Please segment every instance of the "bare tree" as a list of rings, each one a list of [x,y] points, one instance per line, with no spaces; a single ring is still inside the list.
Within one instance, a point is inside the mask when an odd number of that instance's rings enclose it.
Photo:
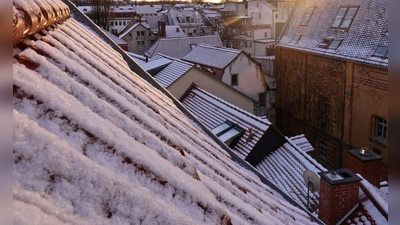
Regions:
[[[108,23],[110,15],[110,9],[112,4],[112,0],[90,0],[90,4],[92,7],[92,18],[93,22],[97,24],[98,26],[103,28],[104,29],[108,30],[109,26]]]

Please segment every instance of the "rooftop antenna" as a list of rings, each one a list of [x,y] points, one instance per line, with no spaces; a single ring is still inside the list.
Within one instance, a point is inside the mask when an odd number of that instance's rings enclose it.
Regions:
[[[310,190],[313,194],[315,192],[319,192],[320,188],[320,177],[313,171],[309,170],[305,170],[303,174],[304,183],[307,185],[307,209],[310,210],[310,200],[309,202],[310,196]]]

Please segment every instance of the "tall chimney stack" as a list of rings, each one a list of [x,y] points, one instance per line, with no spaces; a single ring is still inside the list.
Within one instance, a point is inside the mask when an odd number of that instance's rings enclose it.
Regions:
[[[348,150],[347,167],[355,173],[361,174],[363,178],[367,180],[372,184],[379,188],[380,186],[381,169],[382,163],[382,157],[366,148],[362,148],[360,149]]]
[[[166,25],[165,21],[158,21],[158,26],[159,36],[162,37],[166,37]]]
[[[320,172],[319,175],[321,176],[320,183],[319,211],[318,216],[319,219],[328,225],[332,225],[336,224],[351,210],[359,203],[359,190],[361,178],[351,171],[346,168],[337,170]]]

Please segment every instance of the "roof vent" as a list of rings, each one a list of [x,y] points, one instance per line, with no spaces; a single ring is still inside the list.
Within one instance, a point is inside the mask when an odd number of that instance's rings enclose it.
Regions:
[[[253,140],[253,135],[252,128],[249,127],[248,129],[249,133],[247,139],[248,142]]]
[[[361,155],[366,155],[367,156],[371,154],[369,149],[365,147],[362,147],[359,152]]]

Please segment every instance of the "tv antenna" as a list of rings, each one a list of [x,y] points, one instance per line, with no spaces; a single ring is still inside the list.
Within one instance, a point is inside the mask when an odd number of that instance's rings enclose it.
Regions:
[[[319,192],[320,186],[320,177],[313,171],[309,170],[305,170],[303,174],[304,183],[307,185],[307,208],[309,211],[310,205],[310,200],[309,202],[310,196],[310,189],[312,193],[317,192]]]

